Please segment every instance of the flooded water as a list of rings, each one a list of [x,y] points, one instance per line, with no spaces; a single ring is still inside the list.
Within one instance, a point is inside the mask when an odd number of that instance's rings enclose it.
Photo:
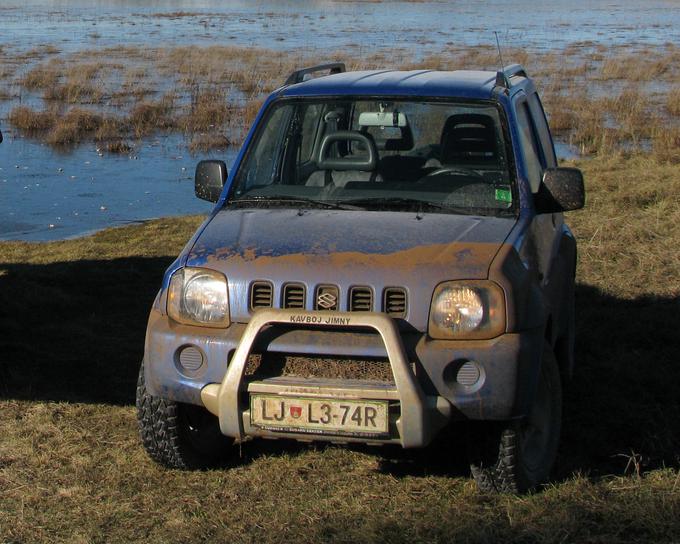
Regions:
[[[162,216],[207,213],[212,205],[196,198],[193,193],[193,174],[197,158],[188,155],[182,136],[171,136],[139,142],[131,155],[100,154],[93,144],[82,145],[67,153],[60,153],[42,144],[26,139],[7,138],[0,146],[0,240],[18,239],[40,241],[73,237],[104,228]],[[231,162],[236,154],[235,150],[222,157]]]
[[[372,50],[405,45],[414,51],[435,50],[443,44],[452,43],[464,46],[494,43],[493,31],[498,31],[505,45],[541,50],[564,46],[575,41],[593,41],[608,44],[640,43],[652,45],[677,41],[680,36],[680,3],[674,0],[632,0],[602,1],[584,0],[535,2],[531,0],[485,0],[412,2],[387,0],[382,2],[282,0],[268,1],[176,0],[4,0],[1,6],[3,42],[27,48],[46,43],[55,44],[66,50],[75,50],[95,44],[99,46],[130,45],[168,45],[229,43],[272,48],[325,48],[332,50],[347,46]]]
[[[432,1],[417,2],[317,1],[289,0],[269,1],[171,0],[2,0],[0,7],[0,49],[16,54],[49,44],[66,53],[124,45],[148,47],[227,44],[292,51],[326,51],[335,58],[341,50],[349,59],[367,52],[399,48],[416,58],[452,45],[462,47],[494,43],[493,31],[498,31],[503,46],[542,51],[561,48],[576,41],[608,45],[635,44],[642,47],[680,42],[680,2],[668,0],[594,2],[590,0],[538,3],[526,0]],[[208,155],[190,156],[182,136],[165,136],[138,142],[130,156],[101,155],[93,144],[85,144],[64,154],[7,130],[6,115],[17,100],[0,100],[0,126],[7,137],[0,147],[0,239],[47,240],[78,236],[101,228],[160,216],[207,212],[211,206],[193,197],[193,172],[196,162]],[[561,156],[573,156],[574,150],[562,144],[557,147]],[[212,154],[232,163],[236,148],[226,153]]]

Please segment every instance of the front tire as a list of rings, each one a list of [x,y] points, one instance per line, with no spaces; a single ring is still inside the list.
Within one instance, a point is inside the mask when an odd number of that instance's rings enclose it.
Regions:
[[[169,468],[188,469],[204,469],[223,465],[228,458],[232,450],[233,441],[221,434],[217,418],[202,407],[173,401],[150,395],[145,387],[144,364],[142,363],[138,379],[136,397],[137,416],[140,436],[142,442],[149,456],[157,462]]]
[[[522,493],[530,491],[548,480],[557,454],[561,429],[562,405],[562,392],[559,368],[554,353],[546,342],[536,392],[528,414],[523,419],[506,422],[485,422],[472,429],[468,444],[471,472],[481,492]]]

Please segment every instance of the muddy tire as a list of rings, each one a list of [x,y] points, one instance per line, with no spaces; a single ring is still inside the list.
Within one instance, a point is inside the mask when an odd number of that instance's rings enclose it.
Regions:
[[[534,400],[528,414],[520,420],[508,422],[483,422],[472,428],[468,439],[468,448],[471,472],[481,492],[507,493],[525,493],[548,481],[557,453],[561,428],[562,404],[562,393],[559,367],[552,349],[546,344]]]
[[[150,395],[145,387],[144,368],[142,363],[138,379],[136,397],[137,416],[140,438],[148,454],[157,462],[169,468],[188,469],[202,469],[225,465],[232,452],[233,441],[221,434],[217,418],[202,407],[177,402]]]

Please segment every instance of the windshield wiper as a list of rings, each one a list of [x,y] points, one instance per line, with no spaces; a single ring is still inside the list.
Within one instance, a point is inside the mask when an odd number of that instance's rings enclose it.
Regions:
[[[310,207],[317,206],[329,209],[356,210],[361,210],[365,208],[357,205],[341,203],[334,201],[326,201],[303,198],[304,197],[295,197],[283,195],[269,196],[258,195],[230,200],[227,204],[256,204],[260,205],[271,203],[285,203],[296,204],[301,207],[310,206]]]

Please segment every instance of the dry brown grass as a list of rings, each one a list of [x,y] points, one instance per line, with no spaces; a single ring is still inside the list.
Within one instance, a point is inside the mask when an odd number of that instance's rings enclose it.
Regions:
[[[136,136],[139,137],[149,134],[156,130],[163,129],[168,129],[176,126],[176,122],[173,116],[173,106],[174,100],[171,95],[167,95],[156,101],[143,101],[136,104],[130,113],[129,118],[129,122]]]
[[[117,154],[129,154],[132,150],[132,146],[126,142],[122,141],[114,141],[112,142],[108,142],[105,147],[106,151],[110,153]]]
[[[60,117],[48,134],[46,139],[49,144],[59,146],[69,145],[79,143],[87,136],[95,132],[102,125],[102,116],[87,110],[75,108],[70,110],[64,115]]]
[[[579,277],[604,291],[629,298],[646,294],[671,297],[680,296],[680,283],[674,279],[674,271],[680,267],[680,223],[680,172],[676,166],[657,161],[653,155],[637,155],[629,159],[615,153],[610,156],[581,161],[577,165],[584,170],[587,193],[587,205],[584,210],[570,214],[568,218],[579,240]],[[680,131],[674,132],[676,156],[680,153]]]
[[[666,101],[666,105],[668,112],[672,115],[676,116],[680,116],[680,88],[674,88],[668,93]]]
[[[187,132],[197,132],[213,130],[217,127],[222,127],[229,118],[233,109],[229,106],[225,92],[219,87],[214,87],[206,89],[201,89],[198,85],[192,90],[190,110],[181,118],[180,122],[181,128]]]
[[[24,54],[24,58],[29,59],[37,59],[42,58],[46,56],[59,54],[61,51],[59,48],[51,44],[44,44],[37,47],[31,49]]]
[[[644,49],[633,52],[618,52],[615,47],[603,60],[600,68],[595,75],[602,80],[616,79],[637,82],[648,82],[673,74],[679,53],[675,47],[664,49],[660,48],[654,49]]]
[[[53,127],[56,122],[57,114],[52,111],[36,111],[29,107],[25,106],[17,106],[11,110],[8,120],[14,127],[27,132],[45,131]]]
[[[674,164],[680,164],[680,127],[673,127],[669,128],[661,129],[654,135],[652,142],[652,151],[655,158],[660,162]]]
[[[98,103],[102,98],[104,93],[101,87],[101,83],[94,81],[101,70],[103,66],[99,64],[94,64],[84,63],[70,66],[61,77],[60,79],[65,79],[65,83],[55,85],[45,88],[44,95],[45,100],[58,101],[69,104],[89,104]]]
[[[47,65],[40,65],[28,71],[21,81],[21,83],[27,90],[44,90],[52,88],[57,84],[59,77],[59,70],[52,64]]]
[[[94,137],[95,141],[118,140],[127,136],[130,130],[129,127],[129,123],[127,119],[111,116],[105,116],[95,132]]]

